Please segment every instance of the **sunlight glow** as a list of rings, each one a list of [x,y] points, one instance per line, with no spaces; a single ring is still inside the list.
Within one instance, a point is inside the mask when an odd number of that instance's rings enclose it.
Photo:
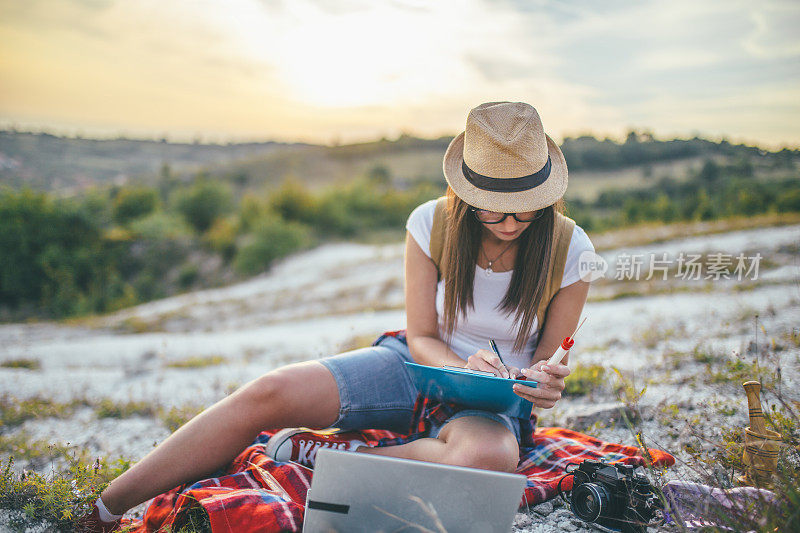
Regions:
[[[280,26],[266,16],[238,17],[234,22],[238,27],[237,34],[244,43],[245,53],[275,68],[276,77],[285,83],[291,99],[329,108],[397,104],[429,92],[452,87],[453,78],[458,78],[446,56],[451,51],[436,28],[442,26],[441,12],[410,10],[397,5],[369,4],[357,12],[327,13],[313,3],[299,1],[282,6]]]

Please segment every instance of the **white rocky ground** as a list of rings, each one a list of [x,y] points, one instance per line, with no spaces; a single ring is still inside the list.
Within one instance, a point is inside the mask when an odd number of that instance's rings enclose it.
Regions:
[[[210,405],[237,386],[287,362],[317,358],[369,342],[380,331],[403,328],[402,245],[373,246],[336,243],[288,259],[264,275],[231,287],[196,292],[138,306],[112,315],[63,324],[49,323],[0,325],[0,362],[18,359],[38,360],[39,370],[0,368],[0,393],[22,398],[41,396],[63,401],[79,398],[90,400],[145,401],[163,406]],[[589,317],[571,354],[571,365],[595,363],[620,369],[638,387],[649,386],[639,403],[644,415],[643,429],[649,444],[676,453],[680,463],[667,475],[699,480],[681,447],[698,427],[711,434],[721,425],[746,425],[746,401],[738,383],[709,384],[707,363],[697,361],[696,353],[712,353],[717,360],[741,358],[748,362],[761,354],[762,365],[782,367],[782,391],[799,391],[800,349],[787,335],[800,331],[800,225],[717,234],[601,251],[613,269],[593,286],[584,315]],[[30,438],[72,443],[98,454],[138,458],[169,434],[163,424],[151,418],[98,419],[91,408],[82,408],[70,419],[30,420],[4,434],[26,433]],[[671,269],[668,280],[623,281],[611,279],[615,262],[621,254],[667,254],[674,260],[680,252],[763,255],[758,280],[680,280]],[[543,414],[543,423],[565,425],[615,442],[635,443],[630,431],[619,419],[619,403],[610,385],[597,387],[587,395],[563,398],[554,410]],[[567,509],[547,503],[517,517],[515,531],[585,530]],[[195,357],[224,357],[223,364],[194,368],[176,368],[168,365]],[[755,314],[759,314],[759,348],[755,348]]]

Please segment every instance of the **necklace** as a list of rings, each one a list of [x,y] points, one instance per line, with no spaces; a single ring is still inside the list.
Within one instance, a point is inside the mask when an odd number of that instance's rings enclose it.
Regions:
[[[488,264],[486,271],[486,277],[489,277],[494,272],[492,268],[493,264],[499,260],[500,260],[503,255],[507,252],[514,243],[512,240],[494,259],[490,260],[483,246],[481,246],[481,250]]]

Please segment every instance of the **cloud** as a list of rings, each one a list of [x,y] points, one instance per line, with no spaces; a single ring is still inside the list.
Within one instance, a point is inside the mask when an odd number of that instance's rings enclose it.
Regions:
[[[68,0],[72,3],[91,10],[101,11],[109,8],[115,4],[117,0]]]
[[[794,3],[780,3],[775,5],[761,5],[756,9],[752,9],[749,14],[753,23],[753,29],[742,40],[743,47],[751,56],[761,59],[790,58],[796,58],[800,57],[800,14],[800,4]]]
[[[26,31],[35,31],[41,35],[66,34],[81,34],[99,40],[110,40],[114,33],[102,25],[101,15],[113,6],[113,2],[100,0],[72,0],[65,2],[48,2],[44,0],[27,0],[23,2],[0,2],[0,25]]]
[[[723,124],[735,131],[749,131],[753,124],[773,123],[781,134],[800,141],[800,132],[787,134],[800,118],[795,107],[772,105],[765,96],[792,94],[788,88],[798,82],[798,9],[793,3],[768,0],[755,7],[744,0],[676,0],[669,2],[590,1],[456,0],[441,3],[418,0],[225,0],[139,0],[135,2],[76,0],[61,2],[28,1],[0,3],[0,38],[12,53],[0,69],[4,87],[1,115],[54,116],[60,120],[91,121],[175,130],[220,131],[322,140],[337,136],[344,140],[408,131],[431,135],[460,131],[468,110],[481,101],[524,100],[537,106],[550,133],[596,130],[619,134],[633,124],[658,129]],[[738,105],[743,126],[734,127],[735,117],[724,105]],[[755,121],[759,108],[769,120]],[[747,104],[747,94],[760,95]]]

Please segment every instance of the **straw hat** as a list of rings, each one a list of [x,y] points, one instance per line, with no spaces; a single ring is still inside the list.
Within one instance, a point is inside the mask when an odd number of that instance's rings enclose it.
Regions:
[[[523,212],[537,210],[553,204],[564,195],[568,182],[566,161],[557,144],[545,133],[538,113],[531,105],[519,102],[493,102],[481,104],[469,112],[465,131],[453,139],[444,155],[443,167],[445,178],[457,196],[474,207],[499,212]]]

